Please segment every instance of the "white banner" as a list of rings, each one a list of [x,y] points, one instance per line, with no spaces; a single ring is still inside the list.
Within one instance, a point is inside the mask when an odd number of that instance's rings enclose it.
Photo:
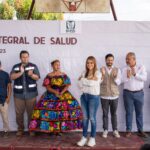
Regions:
[[[55,59],[59,59],[61,61],[61,65],[62,71],[66,72],[70,76],[72,83],[70,90],[72,93],[79,101],[81,92],[79,90],[77,86],[77,80],[82,71],[85,69],[85,64],[86,58],[90,55],[95,56],[97,60],[99,69],[105,63],[104,58],[107,53],[113,53],[115,57],[115,65],[121,68],[125,66],[125,57],[128,51],[132,51],[136,53],[137,57],[137,61],[145,65],[149,74],[150,74],[150,66],[149,68],[150,60],[149,52],[150,48],[150,22],[81,22],[74,22],[68,25],[66,22],[52,21],[0,21],[0,59],[2,62],[3,69],[10,72],[13,65],[21,61],[19,59],[19,54],[21,50],[28,50],[30,54],[30,61],[36,64],[40,70],[41,78],[38,82],[39,97],[45,89],[41,86],[44,78],[51,69],[50,62]],[[149,75],[148,76],[148,80],[145,84],[145,88],[144,123],[144,130],[150,131],[150,116],[149,118],[150,110],[150,103],[149,96],[150,98],[149,85]],[[118,127],[120,131],[125,131],[125,113],[122,96],[122,85],[120,88],[121,93],[119,101],[118,114]],[[15,109],[13,99],[13,95],[9,107],[9,121],[11,130],[16,130],[17,128],[15,117]],[[101,107],[100,105],[97,116],[98,124],[97,130],[100,131],[102,130],[102,114]],[[134,115],[133,125],[133,129],[136,130],[135,116]],[[0,128],[2,128],[2,121],[0,117]],[[109,122],[109,127],[111,131],[111,122]],[[26,116],[25,121],[26,123]]]

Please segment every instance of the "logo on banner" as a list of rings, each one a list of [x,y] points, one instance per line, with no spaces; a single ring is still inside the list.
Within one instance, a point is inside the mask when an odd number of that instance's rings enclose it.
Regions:
[[[66,33],[75,33],[76,26],[76,22],[74,21],[66,21]]]
[[[65,33],[70,34],[81,34],[81,22],[79,21],[69,20],[65,20],[67,21],[61,21],[60,24],[60,30],[61,34],[67,34]]]

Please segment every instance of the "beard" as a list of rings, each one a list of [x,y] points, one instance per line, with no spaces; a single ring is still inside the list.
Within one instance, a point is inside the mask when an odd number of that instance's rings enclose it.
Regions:
[[[29,63],[27,62],[22,62],[22,65],[25,66]]]
[[[110,63],[105,64],[109,67],[110,67],[114,64]]]

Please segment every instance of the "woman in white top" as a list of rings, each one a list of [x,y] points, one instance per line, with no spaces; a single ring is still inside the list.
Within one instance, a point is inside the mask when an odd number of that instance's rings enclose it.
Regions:
[[[86,61],[86,69],[79,78],[79,86],[81,90],[83,93],[81,96],[81,105],[83,113],[83,136],[79,142],[76,144],[79,146],[83,146],[87,143],[87,144],[87,145],[92,147],[96,145],[95,139],[96,133],[96,114],[99,106],[100,100],[100,85],[102,78],[100,71],[98,71],[97,67],[96,60],[93,56],[89,56]],[[91,123],[91,133],[89,141],[87,142],[88,127],[89,120]]]

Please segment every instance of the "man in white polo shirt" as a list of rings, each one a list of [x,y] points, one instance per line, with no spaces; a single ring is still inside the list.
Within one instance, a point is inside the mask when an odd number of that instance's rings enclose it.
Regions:
[[[138,65],[136,62],[136,58],[135,53],[131,52],[129,52],[126,57],[126,62],[127,66],[123,69],[122,75],[122,79],[124,84],[123,99],[124,97],[124,104],[126,112],[126,128],[127,134],[126,132],[126,137],[130,137],[132,133],[132,126],[133,112],[135,109],[136,117],[136,122],[138,131],[138,135],[143,137],[147,137],[147,136],[143,131],[143,113],[144,95],[144,90],[143,92],[144,85],[144,81],[148,80],[147,79],[147,73],[145,67],[142,65]]]

